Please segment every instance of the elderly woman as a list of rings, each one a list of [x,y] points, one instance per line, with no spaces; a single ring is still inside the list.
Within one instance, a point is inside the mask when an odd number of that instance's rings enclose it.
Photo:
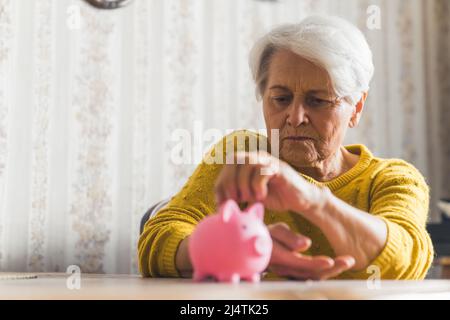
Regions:
[[[256,43],[250,54],[250,65],[256,84],[258,96],[262,98],[263,110],[270,145],[267,151],[259,147],[265,143],[256,144],[257,148],[252,148],[249,139],[257,137],[260,143],[265,137],[245,130],[235,132],[218,143],[198,167],[183,188],[157,215],[146,223],[138,244],[140,271],[145,276],[190,276],[192,269],[187,248],[189,237],[198,222],[206,216],[214,213],[218,204],[227,199],[233,199],[242,204],[260,201],[266,208],[264,221],[268,226],[274,245],[266,277],[305,279],[365,279],[378,276],[383,279],[423,279],[433,259],[433,249],[426,227],[429,199],[429,190],[424,178],[414,166],[400,159],[384,159],[376,157],[365,146],[361,144],[342,146],[347,129],[355,127],[361,118],[374,68],[370,49],[363,35],[355,26],[337,17],[311,16],[297,24],[283,25],[272,30]],[[246,142],[233,145],[234,162],[223,164],[210,160],[222,151],[225,159],[230,159],[228,144],[242,139]],[[274,155],[272,132],[278,132],[278,156]]]

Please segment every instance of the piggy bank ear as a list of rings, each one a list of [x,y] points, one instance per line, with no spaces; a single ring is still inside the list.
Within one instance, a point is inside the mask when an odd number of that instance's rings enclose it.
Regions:
[[[222,221],[226,223],[228,223],[234,215],[240,212],[240,209],[234,200],[227,200],[226,202],[222,204],[219,210],[219,211],[222,216]]]
[[[258,219],[263,220],[264,214],[264,207],[262,203],[258,202],[256,203],[255,203],[248,208],[246,210],[247,213],[254,214]]]

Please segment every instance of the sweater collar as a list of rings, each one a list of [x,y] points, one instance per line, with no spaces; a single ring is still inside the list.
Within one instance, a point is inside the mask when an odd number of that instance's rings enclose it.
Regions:
[[[326,186],[332,191],[336,190],[348,184],[352,180],[363,172],[368,167],[370,163],[373,158],[373,156],[369,149],[365,146],[361,144],[354,144],[350,145],[344,146],[350,153],[361,155],[356,165],[342,175],[335,178],[329,181],[324,182],[320,182],[307,175],[300,173],[307,181],[321,187]]]

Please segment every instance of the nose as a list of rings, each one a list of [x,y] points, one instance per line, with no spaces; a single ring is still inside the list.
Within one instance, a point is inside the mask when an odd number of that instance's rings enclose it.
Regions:
[[[289,106],[287,120],[287,122],[290,126],[297,127],[303,124],[305,124],[309,122],[308,116],[306,110],[305,110],[303,102],[297,99]]]

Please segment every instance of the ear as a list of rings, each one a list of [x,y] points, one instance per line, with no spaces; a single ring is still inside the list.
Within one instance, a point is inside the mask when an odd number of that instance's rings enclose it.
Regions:
[[[256,215],[257,218],[263,221],[264,215],[264,207],[262,203],[258,202],[255,203],[245,210],[246,213],[248,213]]]
[[[356,104],[349,122],[349,127],[352,128],[356,127],[360,120],[368,94],[368,92],[363,92],[361,97],[359,101]]]
[[[219,209],[219,211],[222,217],[222,221],[225,223],[228,223],[234,215],[240,212],[240,209],[234,200],[227,200],[227,201],[223,203]]]

